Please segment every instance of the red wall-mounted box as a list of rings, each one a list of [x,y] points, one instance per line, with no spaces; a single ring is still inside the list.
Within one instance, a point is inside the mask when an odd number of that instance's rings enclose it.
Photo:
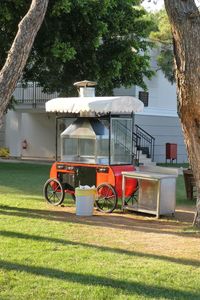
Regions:
[[[174,160],[175,158],[177,161],[177,144],[170,143],[166,143],[166,159]]]

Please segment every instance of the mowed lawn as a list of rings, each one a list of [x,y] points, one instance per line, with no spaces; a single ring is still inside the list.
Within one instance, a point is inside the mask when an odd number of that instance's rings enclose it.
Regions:
[[[50,299],[154,299],[175,299],[179,300],[200,299],[200,260],[198,256],[199,234],[193,235],[179,231],[170,232],[169,225],[165,219],[159,224],[161,232],[153,228],[153,218],[148,219],[150,227],[141,226],[141,219],[129,220],[129,226],[125,226],[121,215],[113,217],[114,223],[105,221],[107,217],[101,214],[86,218],[75,216],[74,208],[55,208],[47,204],[43,199],[42,190],[44,182],[48,179],[50,166],[38,164],[14,163],[6,163],[2,162],[0,168],[0,299],[29,299],[45,300]],[[184,246],[185,239],[188,246],[191,242],[196,243],[197,247],[189,253]],[[166,230],[162,232],[162,223]],[[173,241],[174,247],[169,246]]]

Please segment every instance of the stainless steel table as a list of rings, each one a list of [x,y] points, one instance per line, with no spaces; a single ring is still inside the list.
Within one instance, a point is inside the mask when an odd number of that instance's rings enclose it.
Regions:
[[[170,214],[174,214],[175,210],[176,200],[176,178],[178,174],[177,169],[172,170],[165,168],[154,167],[153,169],[149,168],[137,171],[127,172],[122,172],[122,209],[124,209],[153,214],[158,218],[162,215]],[[132,205],[126,204],[125,193],[126,178],[134,178],[138,180],[138,185],[139,187],[137,200]]]

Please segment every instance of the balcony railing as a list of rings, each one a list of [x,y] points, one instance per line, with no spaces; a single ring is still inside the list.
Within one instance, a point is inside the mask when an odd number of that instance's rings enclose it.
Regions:
[[[18,83],[14,93],[13,95],[18,104],[25,104],[32,105],[33,109],[34,108],[38,107],[36,106],[42,104],[51,99],[54,98],[58,97],[58,93],[57,92],[53,93],[45,93],[42,91],[43,89],[38,83],[34,82],[29,82],[25,87],[22,83]]]

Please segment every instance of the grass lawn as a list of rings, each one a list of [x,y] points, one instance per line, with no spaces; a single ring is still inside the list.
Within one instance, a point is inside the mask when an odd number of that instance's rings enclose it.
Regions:
[[[184,181],[183,176],[179,176],[177,179],[177,183],[176,185],[177,189],[176,200],[177,205],[183,205],[194,206],[195,204],[195,200],[187,200],[186,196],[185,185]],[[186,169],[190,166],[189,165],[188,163],[179,164],[173,163],[161,163],[157,165],[159,166],[166,167],[170,167],[179,168],[181,167]]]
[[[161,230],[165,227],[165,231],[159,231],[153,227],[154,221],[152,217],[149,221],[150,227],[144,229],[140,219],[130,220],[126,228],[115,219],[123,220],[120,215],[112,218],[117,221],[112,224],[105,221],[108,217],[99,215],[86,218],[77,217],[64,208],[55,208],[48,205],[44,200],[42,194],[43,183],[48,179],[50,166],[42,165],[7,163],[0,163],[0,233],[1,237],[0,250],[0,300],[35,299],[39,300],[46,299],[106,299],[175,299],[179,300],[200,299],[200,289],[199,280],[200,276],[199,241],[199,235],[193,236],[183,232],[171,232],[170,229],[173,224],[162,220],[161,225]],[[185,191],[181,175],[178,180],[178,203],[185,203],[183,199]],[[193,241],[197,248],[188,248]]]
[[[176,190],[177,188],[176,195],[176,201],[177,205],[183,205],[190,206],[194,206],[196,202],[195,200],[187,200],[185,188],[185,185],[183,175],[179,176],[178,177],[176,183]]]

